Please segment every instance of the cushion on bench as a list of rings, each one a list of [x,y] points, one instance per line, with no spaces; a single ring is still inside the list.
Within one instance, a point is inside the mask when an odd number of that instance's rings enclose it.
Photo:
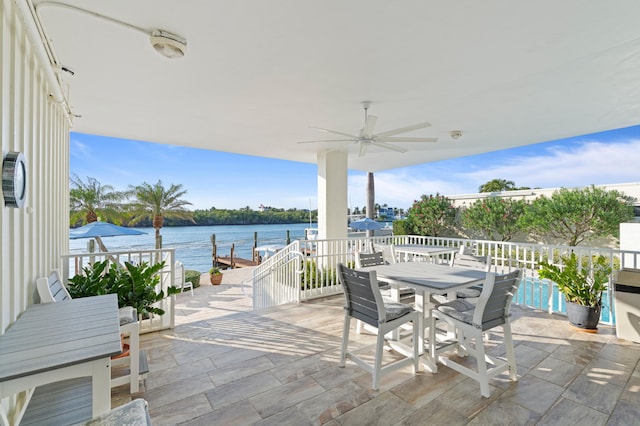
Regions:
[[[122,308],[119,308],[118,313],[120,325],[122,325],[136,321],[137,321],[137,317],[136,319],[137,314],[136,310],[132,307],[130,306],[126,306]]]
[[[81,424],[82,426],[150,426],[151,422],[148,411],[148,407],[147,403],[144,399],[138,398],[126,404],[116,408],[93,419]]]

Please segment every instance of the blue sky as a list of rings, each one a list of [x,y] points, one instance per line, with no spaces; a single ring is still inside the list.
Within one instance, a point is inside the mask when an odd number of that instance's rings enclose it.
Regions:
[[[70,170],[84,180],[90,176],[119,190],[127,189],[130,184],[153,183],[160,179],[166,184],[182,184],[187,191],[185,198],[193,204],[192,209],[224,208],[235,209],[248,206],[256,210],[260,204],[283,208],[317,208],[317,165],[232,154],[214,151],[72,133],[70,149]],[[461,158],[375,173],[376,203],[407,209],[422,194],[456,195],[477,192],[479,185],[496,178],[514,181],[517,186],[540,187],[571,187],[601,184],[640,182],[640,125],[627,128]],[[362,208],[365,204],[366,173],[351,171],[349,175],[349,206]]]

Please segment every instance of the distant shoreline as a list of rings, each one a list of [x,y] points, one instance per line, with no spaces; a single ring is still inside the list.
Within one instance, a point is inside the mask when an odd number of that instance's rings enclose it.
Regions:
[[[266,225],[293,225],[304,224],[312,226],[317,224],[317,222],[300,222],[296,221],[294,222],[283,222],[279,223],[267,222],[245,223],[231,223],[209,224],[189,223],[173,224],[167,225],[163,225],[161,229],[168,228],[188,227],[197,226],[243,226]],[[138,224],[134,225],[122,224],[121,226],[127,228],[153,228],[152,224]],[[76,226],[70,226],[69,230],[70,229],[77,229],[83,225],[78,225]]]

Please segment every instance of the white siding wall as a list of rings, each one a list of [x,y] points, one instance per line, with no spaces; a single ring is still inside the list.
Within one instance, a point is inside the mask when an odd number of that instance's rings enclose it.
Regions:
[[[35,279],[48,273],[53,267],[60,267],[61,254],[68,252],[68,203],[69,147],[69,126],[62,107],[49,99],[51,91],[42,68],[26,35],[25,27],[16,12],[14,0],[2,0],[0,11],[0,125],[2,158],[10,151],[23,151],[26,158],[28,182],[26,208],[18,209],[4,207],[4,199],[0,197],[0,262],[0,335],[4,332],[25,308],[34,302]]]

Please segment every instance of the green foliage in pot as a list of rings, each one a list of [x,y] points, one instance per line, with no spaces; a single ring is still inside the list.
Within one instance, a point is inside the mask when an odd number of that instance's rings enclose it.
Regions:
[[[539,276],[544,279],[548,279],[557,283],[559,291],[564,294],[566,300],[584,306],[597,307],[601,306],[602,296],[607,287],[612,269],[605,257],[601,255],[591,259],[591,264],[589,264],[589,259],[584,259],[580,263],[575,253],[571,253],[571,255],[562,257],[562,267],[544,261],[540,263]]]
[[[212,267],[211,269],[210,267],[209,274],[212,275],[218,275],[222,274],[221,269],[218,267]]]
[[[69,280],[68,289],[71,296],[75,298],[109,294],[118,294],[118,307],[133,306],[141,316],[146,317],[151,313],[161,315],[165,313],[162,309],[152,306],[166,297],[181,292],[174,286],[168,287],[166,296],[162,290],[157,293],[156,289],[160,282],[160,272],[164,266],[164,261],[150,266],[147,262],[136,265],[129,263],[125,263],[124,267],[113,263],[109,266],[109,261],[105,260],[83,268],[83,273],[75,276]]]

